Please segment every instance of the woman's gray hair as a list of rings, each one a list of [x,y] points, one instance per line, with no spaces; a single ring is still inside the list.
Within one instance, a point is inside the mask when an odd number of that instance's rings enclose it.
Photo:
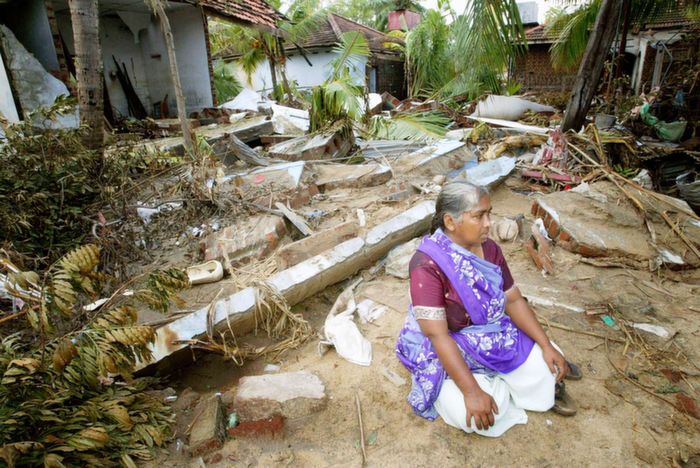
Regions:
[[[436,211],[432,220],[430,230],[431,234],[435,232],[438,228],[445,229],[444,220],[444,215],[449,214],[456,220],[463,212],[473,210],[478,204],[483,196],[488,196],[489,194],[486,188],[464,181],[457,180],[449,183],[443,187],[436,201]]]

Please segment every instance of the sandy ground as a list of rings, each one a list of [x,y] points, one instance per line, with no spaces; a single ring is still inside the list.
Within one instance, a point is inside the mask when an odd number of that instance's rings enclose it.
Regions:
[[[317,352],[318,337],[312,338],[300,348],[284,354],[278,362],[282,372],[304,370],[316,372],[324,382],[329,400],[325,410],[307,417],[288,421],[282,438],[230,439],[215,457],[210,454],[201,460],[191,459],[176,451],[175,443],[151,466],[320,466],[362,466],[355,395],[360,396],[367,447],[366,466],[678,466],[700,466],[700,439],[698,420],[684,414],[624,379],[612,366],[611,362],[657,396],[675,403],[678,389],[698,401],[700,342],[700,290],[697,273],[689,273],[686,282],[670,281],[646,271],[594,267],[581,262],[579,257],[560,248],[554,248],[555,276],[545,277],[537,271],[520,241],[502,245],[517,284],[525,293],[592,310],[614,309],[616,318],[659,324],[674,333],[673,338],[664,340],[643,332],[626,335],[605,325],[599,317],[576,313],[557,307],[536,307],[538,315],[547,321],[577,330],[627,340],[626,344],[609,341],[607,351],[604,339],[555,328],[548,329],[548,334],[584,372],[584,380],[567,384],[568,392],[578,401],[579,413],[571,419],[550,413],[529,413],[529,423],[515,427],[497,440],[466,434],[438,420],[431,422],[414,415],[406,401],[410,377],[394,355],[394,342],[403,322],[408,301],[408,282],[384,275],[371,277],[367,271],[360,273],[366,278],[355,291],[358,301],[366,297],[389,306],[388,312],[374,323],[359,326],[374,348],[372,366],[361,367],[343,360],[332,350],[322,356]],[[205,396],[233,388],[241,376],[259,374],[268,361],[259,360],[240,366],[210,353],[171,377],[168,383],[180,393],[188,387]],[[343,287],[339,284],[294,307],[319,332],[326,314]],[[491,196],[495,216],[529,215],[531,200],[503,185]],[[178,414],[178,437],[185,441],[183,433],[192,417],[191,410]],[[382,374],[384,367],[396,372],[408,382],[398,387]],[[681,380],[673,384],[660,370],[683,371]]]

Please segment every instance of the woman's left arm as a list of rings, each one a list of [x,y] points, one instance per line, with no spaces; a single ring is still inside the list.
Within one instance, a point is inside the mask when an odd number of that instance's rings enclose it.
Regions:
[[[553,374],[557,374],[557,382],[561,381],[566,375],[568,371],[568,367],[564,358],[560,352],[556,350],[548,338],[533,312],[517,287],[513,286],[505,293],[506,299],[506,312],[511,318],[514,324],[536,342],[542,350],[544,359]]]

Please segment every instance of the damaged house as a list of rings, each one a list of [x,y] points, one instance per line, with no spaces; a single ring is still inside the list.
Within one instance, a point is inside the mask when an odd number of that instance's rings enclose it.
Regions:
[[[404,59],[398,50],[390,47],[387,43],[395,40],[376,30],[334,13],[329,13],[327,19],[320,24],[317,31],[300,44],[285,43],[286,63],[286,72],[289,79],[295,82],[299,89],[305,89],[319,85],[329,76],[331,69],[330,63],[338,55],[333,49],[339,41],[342,34],[353,31],[361,32],[368,40],[370,55],[365,63],[355,69],[351,74],[357,84],[366,83],[369,93],[380,93],[387,92],[400,99],[406,98],[404,71]],[[261,64],[251,77],[252,86],[248,84],[245,76],[240,76],[240,81],[258,92],[272,89],[272,82],[268,64]],[[235,61],[241,56],[237,54],[222,52],[221,56],[226,61]]]
[[[691,79],[691,72],[700,51],[700,29],[697,22],[689,18],[684,7],[680,6],[661,13],[643,24],[632,24],[626,39],[623,73],[631,77],[631,86],[636,94],[666,84],[674,76],[684,75]],[[526,91],[569,91],[575,79],[577,70],[558,70],[553,67],[550,56],[550,49],[556,40],[556,34],[547,30],[546,24],[534,25],[525,31],[529,50],[516,59],[514,76]],[[612,45],[619,48],[619,38]]]
[[[73,61],[74,47],[70,12],[67,0],[0,0],[0,113],[11,122],[21,120],[37,108],[52,104],[57,96],[70,94],[71,83],[69,77],[75,73]],[[164,118],[175,114],[176,105],[165,42],[159,23],[143,0],[99,0],[100,38],[104,70],[105,98],[105,115],[110,121],[122,117],[147,117]],[[262,0],[183,0],[167,2],[166,9],[173,33],[182,85],[188,113],[217,104],[209,45],[207,16],[257,27],[269,31],[274,30],[281,15]],[[65,125],[78,124],[75,114]]]

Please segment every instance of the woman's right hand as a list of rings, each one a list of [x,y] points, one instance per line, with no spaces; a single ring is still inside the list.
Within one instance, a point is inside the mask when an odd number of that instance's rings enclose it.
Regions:
[[[498,414],[498,408],[496,403],[492,396],[485,392],[476,384],[475,388],[464,393],[464,397],[466,409],[466,418],[467,426],[472,427],[471,419],[474,418],[476,428],[482,430],[486,430],[493,426],[495,421],[494,414]]]

